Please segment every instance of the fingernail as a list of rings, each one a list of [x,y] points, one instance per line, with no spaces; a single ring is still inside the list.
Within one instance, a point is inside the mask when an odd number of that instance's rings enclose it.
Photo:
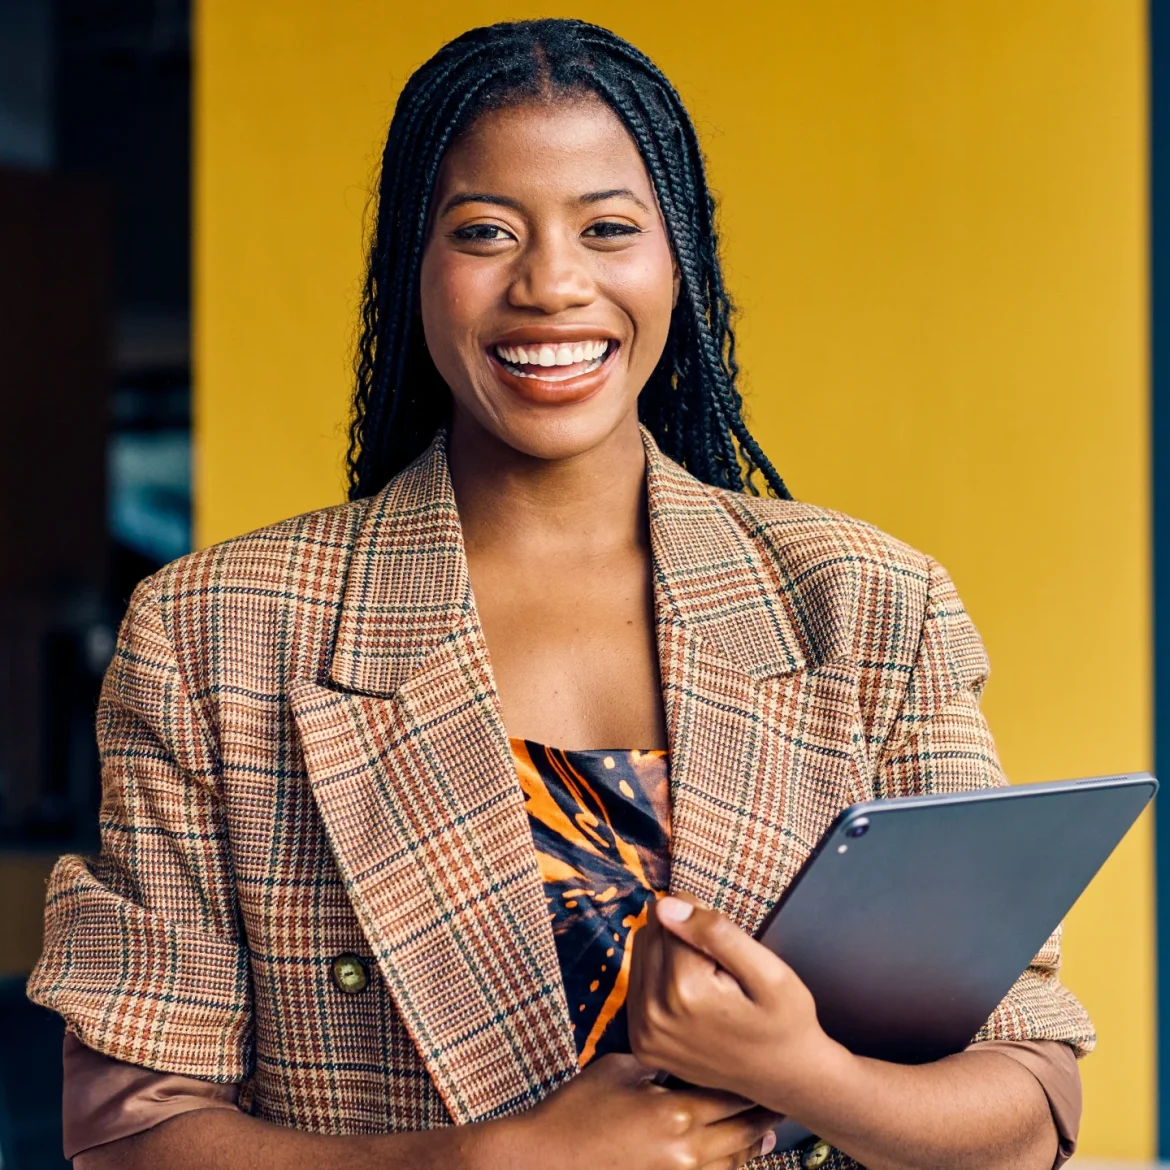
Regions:
[[[775,1148],[777,1140],[776,1135],[774,1131],[770,1131],[763,1138],[761,1146],[761,1156],[769,1154]]]
[[[657,911],[659,918],[667,922],[680,923],[686,921],[693,912],[693,905],[681,899],[671,896],[666,896],[657,901]]]

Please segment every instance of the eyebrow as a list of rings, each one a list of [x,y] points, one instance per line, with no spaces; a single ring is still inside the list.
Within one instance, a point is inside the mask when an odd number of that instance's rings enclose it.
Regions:
[[[471,192],[453,196],[444,203],[440,214],[444,215],[458,207],[471,203],[484,203],[506,207],[516,210],[522,210],[521,204],[516,200],[501,195],[479,192]]]
[[[485,192],[469,192],[452,196],[442,207],[440,214],[444,215],[461,206],[473,203],[483,203],[505,207],[515,210],[523,210],[521,203],[509,197]],[[576,202],[587,205],[601,202],[614,198],[626,198],[633,202],[648,213],[649,209],[643,201],[628,188],[616,188],[601,191],[589,192],[577,198]]]
[[[592,192],[581,196],[578,202],[588,204],[602,202],[612,198],[626,198],[633,202],[644,210],[649,212],[650,208],[628,188],[617,188],[602,191]]]

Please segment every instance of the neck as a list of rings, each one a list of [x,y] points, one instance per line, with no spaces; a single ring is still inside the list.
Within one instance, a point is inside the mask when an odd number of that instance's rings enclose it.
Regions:
[[[448,461],[468,555],[539,552],[559,556],[600,552],[620,546],[648,546],[648,527],[645,511],[645,451],[633,411],[599,446],[563,459],[542,459],[514,449],[457,411],[448,444]]]

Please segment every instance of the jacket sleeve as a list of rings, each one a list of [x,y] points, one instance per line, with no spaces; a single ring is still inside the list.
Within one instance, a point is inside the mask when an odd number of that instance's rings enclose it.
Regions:
[[[243,1081],[249,1074],[252,1023],[247,952],[242,942],[215,757],[210,739],[180,675],[175,653],[148,579],[134,592],[102,690],[97,716],[98,742],[102,765],[101,852],[95,860],[68,854],[56,864],[48,885],[43,952],[27,984],[29,997],[63,1016],[67,1026],[86,1046],[116,1059],[153,1069],[222,1082]]]
[[[918,649],[901,705],[878,756],[874,785],[878,798],[994,787],[1007,784],[978,698],[989,673],[987,659],[978,635],[944,569],[931,562],[927,599]],[[1059,926],[978,1034],[974,1040],[1056,1040],[1070,1044],[1080,1056],[1090,1051],[1096,1042],[1093,1027],[1083,1007],[1059,980],[1061,930]]]

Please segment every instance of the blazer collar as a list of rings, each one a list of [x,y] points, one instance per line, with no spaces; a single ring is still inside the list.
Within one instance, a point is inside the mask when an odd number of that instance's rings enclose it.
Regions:
[[[373,499],[357,537],[346,583],[330,670],[331,681],[338,687],[363,694],[389,696],[421,669],[429,656],[461,631],[475,612],[461,527],[446,458],[446,433],[440,430],[430,447]],[[697,480],[661,452],[647,430],[641,428],[647,461],[647,482],[657,624],[679,627],[732,667],[758,679],[795,672],[807,665],[805,649],[787,599],[790,591],[761,553],[759,529],[722,493]]]

